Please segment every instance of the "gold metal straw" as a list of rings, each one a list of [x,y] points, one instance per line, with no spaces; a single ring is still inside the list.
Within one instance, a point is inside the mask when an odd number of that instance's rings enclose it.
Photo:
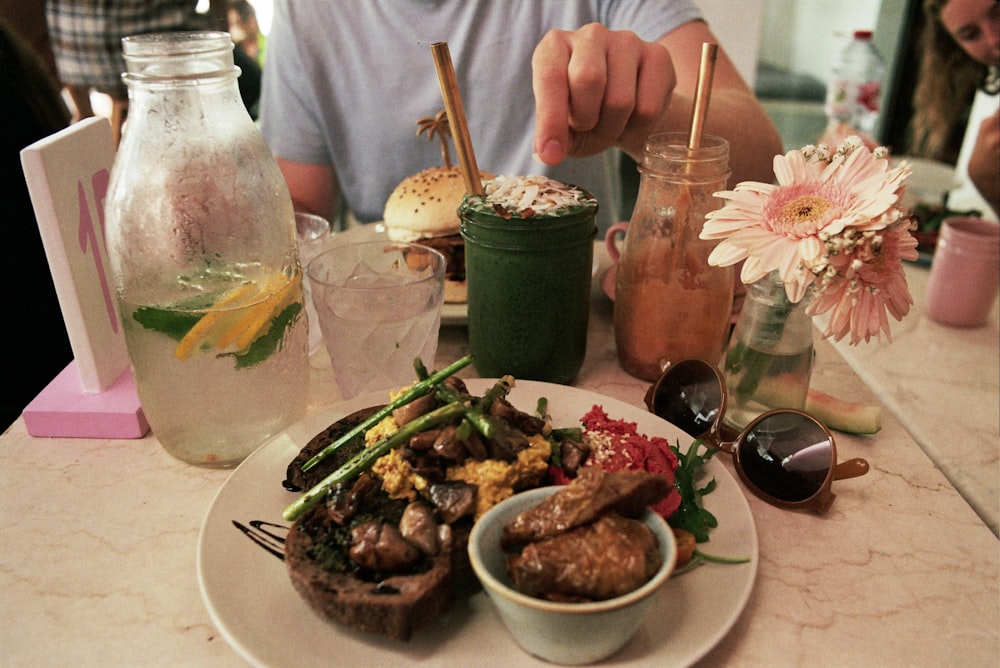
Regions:
[[[697,85],[692,113],[688,146],[689,150],[700,148],[705,121],[707,115],[718,49],[718,44],[706,42],[702,44],[701,57]]]
[[[467,123],[455,72],[448,47],[447,42],[438,42],[431,45],[432,52],[453,139],[467,191],[471,194],[479,195],[483,194],[483,186],[469,134]]]

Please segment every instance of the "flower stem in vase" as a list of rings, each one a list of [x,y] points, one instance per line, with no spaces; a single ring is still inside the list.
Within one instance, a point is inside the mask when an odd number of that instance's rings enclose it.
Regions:
[[[719,242],[707,260],[712,266],[730,266],[743,262],[741,278],[748,288],[742,311],[730,341],[723,374],[729,389],[727,426],[740,428],[769,408],[804,408],[813,359],[811,315],[831,314],[822,336],[838,341],[849,335],[851,345],[874,338],[891,340],[888,315],[899,321],[913,305],[901,261],[915,259],[917,242],[909,232],[912,214],[900,203],[911,168],[905,161],[892,167],[886,147],[870,147],[858,136],[849,136],[837,146],[811,145],[774,157],[776,183],[742,181],[733,190],[714,193],[727,201],[722,208],[708,213],[699,238]]]
[[[725,422],[730,426],[739,430],[758,415],[773,408],[804,408],[810,380],[813,356],[811,317],[806,312],[808,299],[795,304],[788,300],[781,282],[776,276],[769,276],[749,287],[743,311],[733,333],[725,360],[724,375],[730,393]]]

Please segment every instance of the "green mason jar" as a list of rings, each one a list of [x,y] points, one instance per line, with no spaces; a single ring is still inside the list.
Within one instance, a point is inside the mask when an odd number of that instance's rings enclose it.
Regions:
[[[593,242],[597,234],[596,215],[598,204],[590,193],[582,190],[578,203],[554,211],[523,215],[517,211],[498,212],[486,195],[467,195],[459,209],[465,252],[468,294],[468,326],[471,351],[477,371],[484,377],[498,377],[508,373],[519,378],[567,384],[573,380],[581,368],[586,350],[593,257]]]

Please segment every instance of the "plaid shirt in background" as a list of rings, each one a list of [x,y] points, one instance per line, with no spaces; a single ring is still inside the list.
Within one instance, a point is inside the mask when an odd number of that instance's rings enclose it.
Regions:
[[[214,27],[210,16],[196,12],[197,0],[46,0],[46,13],[52,46],[61,84],[93,88],[119,98],[126,98],[126,89],[120,76],[125,70],[121,41],[123,37],[142,33],[210,29]]]

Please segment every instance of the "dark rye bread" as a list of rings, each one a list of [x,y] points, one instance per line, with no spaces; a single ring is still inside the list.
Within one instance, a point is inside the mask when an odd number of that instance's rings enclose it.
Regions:
[[[320,503],[292,525],[285,542],[285,564],[294,588],[313,610],[330,621],[361,632],[381,635],[400,640],[408,640],[416,630],[448,611],[454,603],[459,581],[469,570],[466,548],[471,525],[467,523],[453,526],[451,546],[432,558],[426,558],[416,572],[383,576],[358,572],[338,572],[324,569],[312,556],[319,537],[329,534],[334,526],[324,503]],[[301,465],[318,451],[377,410],[373,407],[348,416],[317,435],[288,466],[288,481],[306,490],[331,472],[360,447],[363,441],[359,437],[308,473],[301,473]]]
[[[343,434],[361,423],[383,407],[375,406],[362,409],[339,420],[312,438],[287,466],[285,488],[301,491],[309,490],[338,468],[363,447],[363,439],[360,435],[321,462],[309,472],[302,472],[302,466],[316,454],[335,441]]]
[[[444,550],[430,560],[428,569],[420,573],[390,576],[377,580],[363,579],[351,574],[326,571],[309,555],[314,543],[310,532],[297,530],[293,525],[285,544],[285,562],[294,587],[301,597],[320,615],[338,624],[366,633],[383,635],[398,640],[408,640],[417,629],[447,612],[454,603],[457,587],[456,569],[453,562],[453,550]],[[316,520],[316,516],[325,514],[325,508],[312,510],[295,524],[301,524]]]

